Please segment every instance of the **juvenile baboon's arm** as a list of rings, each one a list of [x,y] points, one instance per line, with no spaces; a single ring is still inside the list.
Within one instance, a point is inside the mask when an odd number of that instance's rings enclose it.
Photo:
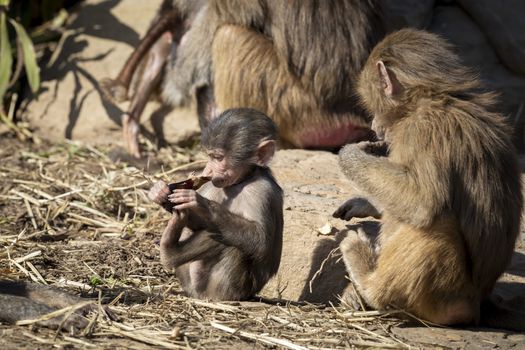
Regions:
[[[220,242],[214,239],[214,234],[207,231],[198,231],[185,240],[176,242],[172,241],[161,241],[160,250],[160,256],[161,262],[166,269],[176,268],[191,261],[207,259],[219,256],[224,248],[224,245]]]
[[[226,210],[216,203],[212,202],[211,207],[216,205],[220,208],[214,208],[210,210],[212,217],[208,222],[208,229],[194,232],[191,236],[184,240],[179,241],[181,231],[170,222],[167,226],[162,237],[160,247],[160,256],[163,266],[168,269],[175,268],[192,261],[216,257],[220,255],[225,246],[232,246],[236,247],[248,256],[252,257],[256,261],[262,261],[264,258],[264,253],[267,249],[266,234],[257,224]],[[216,220],[216,216],[221,217]]]
[[[361,190],[365,192],[381,205],[384,211],[404,222],[408,222],[418,227],[423,227],[429,225],[442,208],[447,194],[442,190],[448,188],[442,184],[442,177],[438,176],[438,172],[433,163],[418,164],[417,168],[394,163],[387,158],[372,156],[363,151],[359,144],[352,144],[344,147],[339,154],[339,162],[342,170],[349,179]],[[423,161],[424,157],[419,158]]]

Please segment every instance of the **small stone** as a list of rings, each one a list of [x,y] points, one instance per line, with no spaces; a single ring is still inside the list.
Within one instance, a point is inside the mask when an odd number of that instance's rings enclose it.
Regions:
[[[318,233],[322,234],[323,235],[328,235],[332,233],[334,228],[330,223],[326,223],[325,225],[320,228],[317,229]]]

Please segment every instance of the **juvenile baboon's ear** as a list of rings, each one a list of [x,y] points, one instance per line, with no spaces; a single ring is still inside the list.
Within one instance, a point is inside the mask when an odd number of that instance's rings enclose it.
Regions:
[[[378,72],[382,86],[381,86],[386,96],[391,97],[395,94],[394,87],[394,80],[392,76],[390,74],[383,61],[378,61],[376,65],[377,65]]]
[[[256,163],[260,166],[265,166],[269,163],[273,156],[275,152],[276,148],[276,144],[275,140],[263,140],[265,141],[261,141],[257,148],[256,153]]]

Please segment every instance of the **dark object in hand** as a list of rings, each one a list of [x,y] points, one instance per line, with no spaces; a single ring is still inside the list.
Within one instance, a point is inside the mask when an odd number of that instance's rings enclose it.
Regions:
[[[180,182],[170,183],[167,185],[170,191],[170,193],[177,189],[192,189],[196,190],[202,186],[202,185],[211,180],[211,177],[201,176],[190,176],[190,178]],[[164,209],[171,213],[173,212],[173,208],[174,204],[169,201],[167,196],[160,204]]]

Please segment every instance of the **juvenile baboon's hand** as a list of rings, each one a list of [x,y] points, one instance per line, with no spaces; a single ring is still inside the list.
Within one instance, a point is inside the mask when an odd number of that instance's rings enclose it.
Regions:
[[[333,213],[333,217],[342,219],[347,221],[354,217],[362,218],[372,216],[370,217],[380,218],[381,214],[367,199],[359,197],[353,198],[345,202]]]
[[[149,190],[148,194],[148,198],[154,202],[155,203],[160,205],[164,204],[167,200],[171,192],[168,186],[165,182],[161,181],[159,181]]]
[[[388,154],[388,146],[387,142],[383,141],[369,142],[371,141],[365,141],[357,144],[358,147],[363,151],[368,154],[374,155],[377,156],[387,156]]]
[[[168,196],[169,201],[175,205],[173,209],[180,210],[184,210],[186,209],[198,212],[199,213],[205,212],[208,208],[207,199],[202,196],[194,190],[190,189],[176,189],[173,193]]]

